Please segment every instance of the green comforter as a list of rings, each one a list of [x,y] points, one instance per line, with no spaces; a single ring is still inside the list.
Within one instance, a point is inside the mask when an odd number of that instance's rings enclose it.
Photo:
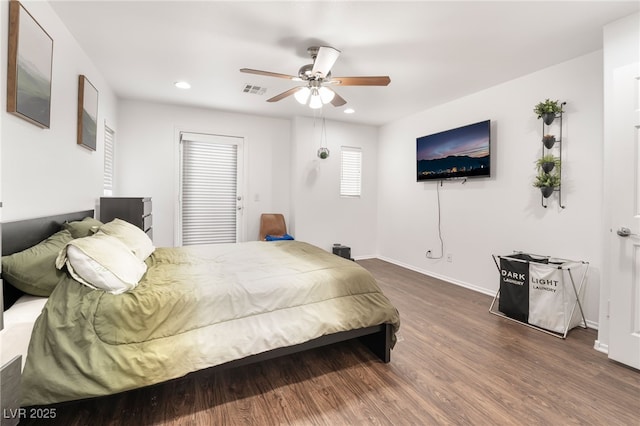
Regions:
[[[180,377],[188,373],[273,349],[298,344],[327,334],[386,323],[399,327],[398,312],[380,290],[370,273],[355,263],[341,258],[309,244],[295,241],[284,241],[164,248],[158,248],[147,261],[148,269],[137,288],[127,293],[114,295],[84,286],[70,278],[58,285],[51,295],[34,327],[23,376],[23,406],[40,405],[111,394]]]

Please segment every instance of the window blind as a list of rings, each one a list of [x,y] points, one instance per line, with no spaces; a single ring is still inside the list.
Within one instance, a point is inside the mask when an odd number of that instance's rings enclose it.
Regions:
[[[182,245],[221,243],[233,243],[237,241],[237,208],[238,145],[212,142],[202,135],[197,137],[182,136],[182,178],[181,199]]]
[[[341,149],[341,167],[340,190],[340,195],[344,197],[360,197],[361,193],[361,173],[362,153],[360,148],[342,146]]]
[[[105,196],[109,196],[113,195],[114,167],[114,145],[115,133],[112,129],[105,125],[104,144],[104,160],[103,183],[103,192]]]

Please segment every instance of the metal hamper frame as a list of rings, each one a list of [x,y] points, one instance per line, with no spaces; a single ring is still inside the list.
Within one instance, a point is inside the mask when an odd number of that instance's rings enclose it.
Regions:
[[[499,299],[500,291],[500,287],[495,295],[489,308],[489,312],[493,314],[507,319],[559,338],[565,339],[567,335],[575,312],[576,306],[579,308],[582,319],[581,328],[587,328],[586,321],[580,299],[580,293],[585,282],[589,268],[589,262],[564,259],[552,258],[562,262],[551,262],[547,265],[556,265],[557,269],[566,270],[568,274],[576,300],[573,306],[564,330],[562,334],[539,327],[510,317],[494,309],[495,303]],[[585,266],[584,271],[577,287],[570,267],[577,266]],[[508,258],[512,261],[531,263],[528,261],[508,256],[492,255],[496,267],[500,273],[501,271],[498,259],[503,258]],[[512,254],[525,254],[536,257],[549,260],[551,257],[517,251]],[[564,279],[562,284],[564,285]]]

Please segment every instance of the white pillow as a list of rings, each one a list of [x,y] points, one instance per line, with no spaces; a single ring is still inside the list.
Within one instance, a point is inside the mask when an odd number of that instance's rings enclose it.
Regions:
[[[146,264],[140,260],[118,239],[105,234],[101,235],[96,234],[92,236],[76,239],[68,243],[60,252],[56,260],[56,268],[61,269],[65,264],[74,279],[91,288],[104,290],[113,294],[119,294],[135,288],[147,269]]]
[[[152,254],[155,249],[151,240],[144,231],[132,224],[117,218],[99,227],[97,234],[101,233],[109,235],[117,238],[121,241],[142,261]]]

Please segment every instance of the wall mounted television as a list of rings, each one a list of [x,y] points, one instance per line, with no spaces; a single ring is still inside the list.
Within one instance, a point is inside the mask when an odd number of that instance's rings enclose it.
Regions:
[[[490,119],[476,123],[417,138],[416,143],[417,171],[417,181],[470,178],[475,177],[490,177],[491,173],[490,162]]]

